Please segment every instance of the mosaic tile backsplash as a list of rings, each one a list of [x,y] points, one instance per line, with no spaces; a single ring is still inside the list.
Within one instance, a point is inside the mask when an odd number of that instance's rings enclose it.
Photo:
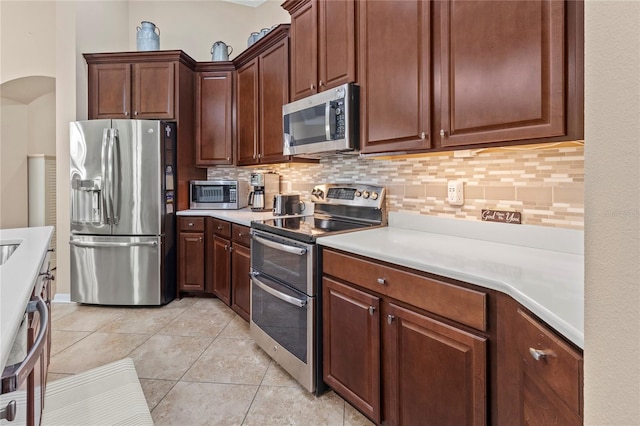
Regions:
[[[208,179],[235,178],[248,181],[250,173],[257,171],[273,171],[281,174],[281,193],[300,193],[303,200],[309,201],[309,194],[314,184],[325,183],[356,182],[382,185],[387,188],[387,208],[389,212],[400,212],[439,216],[470,220],[481,220],[481,209],[521,211],[523,224],[584,229],[584,148],[582,140],[552,145],[535,145],[504,148],[478,149],[465,152],[440,152],[423,156],[375,158],[352,155],[339,155],[323,158],[319,164],[299,163],[252,167],[212,167],[208,169]],[[464,206],[451,206],[446,202],[447,180],[462,180],[464,184]]]

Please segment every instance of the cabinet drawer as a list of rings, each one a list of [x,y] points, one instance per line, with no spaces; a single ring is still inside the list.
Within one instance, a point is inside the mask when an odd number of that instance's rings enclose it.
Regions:
[[[238,243],[246,246],[250,246],[250,242],[251,238],[250,233],[250,228],[245,226],[236,224],[232,224],[232,234],[231,238],[234,243]]]
[[[328,274],[395,299],[469,326],[479,330],[486,331],[487,327],[486,308],[486,293],[476,291],[460,287],[376,263],[329,250],[325,250],[323,256],[323,273]]]
[[[542,382],[551,388],[564,403],[577,414],[582,415],[582,402],[583,360],[581,354],[562,341],[549,329],[545,325],[519,308],[516,317],[514,330],[516,330],[518,350],[522,358],[530,376]],[[544,356],[536,360],[532,351],[544,351]]]
[[[210,231],[217,235],[228,238],[231,238],[231,223],[226,221],[212,218],[210,220],[211,227]]]
[[[205,217],[179,217],[178,223],[178,227],[179,231],[205,231]]]

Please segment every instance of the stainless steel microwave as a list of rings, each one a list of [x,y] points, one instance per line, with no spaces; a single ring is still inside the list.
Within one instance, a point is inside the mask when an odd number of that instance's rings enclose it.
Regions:
[[[341,86],[318,93],[283,106],[284,154],[312,158],[338,153],[358,152],[359,146],[358,140],[359,132],[359,87],[352,83]]]
[[[239,209],[247,206],[248,198],[248,185],[244,182],[236,180],[207,180],[203,181],[190,181],[190,209]]]

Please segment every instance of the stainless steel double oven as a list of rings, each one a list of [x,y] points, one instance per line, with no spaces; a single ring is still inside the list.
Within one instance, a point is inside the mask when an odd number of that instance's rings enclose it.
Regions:
[[[315,244],[305,243],[262,231],[252,230],[251,315],[251,335],[255,341],[306,388],[310,391],[314,391],[316,387],[316,378],[312,367],[316,364],[314,350],[316,314]]]
[[[304,216],[291,216],[252,222],[251,261],[251,312],[250,333],[259,346],[264,350],[310,392],[321,393],[325,387],[322,380],[321,312],[319,252],[315,242],[317,237],[386,224],[384,204],[385,189],[380,186],[329,184],[315,186],[311,194],[311,199],[314,204],[314,215]]]

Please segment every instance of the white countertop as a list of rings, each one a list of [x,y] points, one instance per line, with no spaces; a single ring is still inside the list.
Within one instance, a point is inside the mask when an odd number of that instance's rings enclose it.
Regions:
[[[511,296],[579,347],[584,349],[584,273],[583,232],[579,231],[546,227],[469,221],[396,213],[390,213],[388,227],[360,231],[318,238],[318,244],[337,249],[496,290]]]
[[[228,221],[234,223],[250,227],[253,220],[263,220],[275,218],[281,218],[285,216],[275,216],[272,211],[264,212],[257,212],[253,211],[249,208],[242,208],[244,209],[232,210],[204,210],[194,209],[178,211],[176,214],[179,216],[208,216]],[[314,213],[305,210],[304,214],[306,215]]]
[[[39,273],[42,262],[45,259],[54,228],[50,226],[41,227],[6,229],[0,229],[0,244],[20,244],[12,255],[0,268],[0,372],[4,367],[12,347],[15,336],[30,298]]]

